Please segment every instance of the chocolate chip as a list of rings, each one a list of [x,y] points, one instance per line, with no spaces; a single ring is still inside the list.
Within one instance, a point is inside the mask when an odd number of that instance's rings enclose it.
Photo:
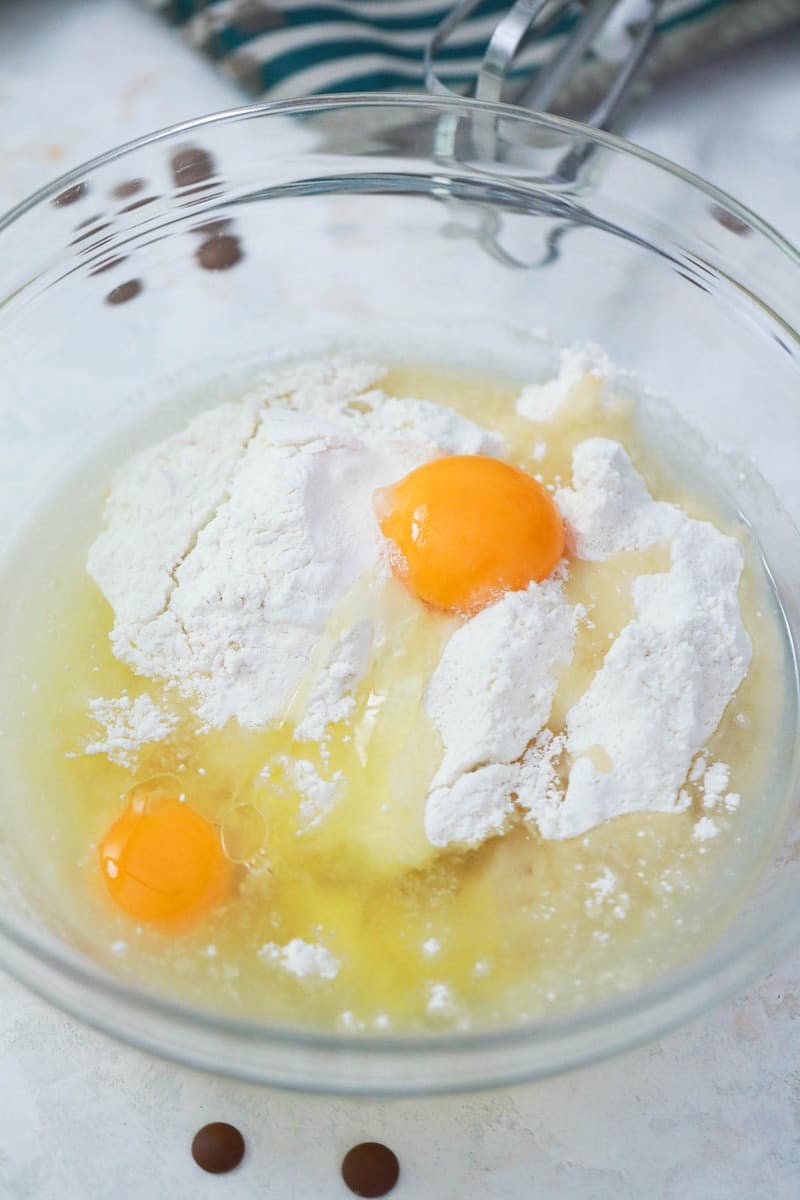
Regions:
[[[202,148],[188,146],[176,152],[171,159],[171,166],[173,178],[176,186],[183,187],[200,183],[211,178],[215,172],[215,164],[210,154]]]
[[[106,299],[107,304],[118,305],[126,302],[136,297],[141,293],[143,286],[141,280],[137,279],[131,279],[119,285],[107,294]]]
[[[156,201],[159,197],[150,195],[152,196],[141,198],[126,205],[119,209],[120,213],[126,213],[134,211],[152,203]]]
[[[114,187],[112,191],[113,197],[119,199],[126,199],[142,191],[145,185],[145,180],[141,179],[130,179],[121,182]]]
[[[211,271],[226,270],[237,264],[243,256],[239,238],[232,235],[218,235],[206,239],[198,248],[196,252],[196,257],[202,269]]]
[[[88,192],[88,185],[84,182],[79,182],[66,189],[54,197],[52,204],[57,207],[61,207],[68,206],[77,202]]]
[[[343,1180],[352,1193],[360,1197],[372,1198],[385,1196],[392,1190],[398,1181],[400,1170],[397,1156],[387,1147],[379,1143],[367,1142],[355,1146],[345,1156],[341,1169]]]
[[[751,226],[729,210],[718,204],[713,204],[710,209],[712,217],[722,226],[738,236],[746,236],[752,232]]]
[[[193,227],[192,232],[203,234],[216,235],[221,233],[232,225],[233,221],[229,218],[218,218]]]
[[[106,260],[90,271],[89,274],[93,276],[101,274],[126,261],[126,256],[117,256]]]
[[[95,214],[94,216],[84,219],[75,226],[76,231],[87,227],[87,226],[95,224],[102,221],[104,214]]]
[[[226,1173],[236,1168],[241,1162],[245,1152],[245,1143],[241,1132],[232,1125],[222,1122],[214,1122],[204,1126],[196,1133],[192,1142],[191,1153],[197,1165],[207,1172],[217,1174]]]

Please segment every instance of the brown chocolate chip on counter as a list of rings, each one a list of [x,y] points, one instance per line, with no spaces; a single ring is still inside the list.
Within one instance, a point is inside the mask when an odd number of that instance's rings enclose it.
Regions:
[[[60,193],[53,198],[52,204],[57,207],[64,207],[75,203],[81,199],[88,191],[88,185],[84,182],[80,182],[71,186]]]
[[[373,1198],[385,1196],[395,1187],[399,1177],[400,1169],[397,1157],[388,1147],[379,1143],[367,1142],[354,1146],[344,1157],[341,1170],[343,1180],[352,1193],[360,1197]]]
[[[196,257],[199,264],[202,269],[211,271],[226,270],[237,264],[243,256],[239,238],[232,235],[218,235],[207,238],[196,250]]]
[[[112,189],[112,194],[115,199],[127,199],[143,190],[146,181],[142,179],[130,179],[121,182]]]
[[[202,148],[188,146],[176,152],[172,157],[171,162],[172,175],[176,186],[181,187],[198,184],[211,178],[215,172],[215,164],[210,154]]]
[[[245,1149],[244,1139],[240,1131],[232,1125],[222,1122],[213,1122],[202,1127],[194,1136],[191,1149],[192,1156],[197,1165],[207,1172],[217,1174],[229,1172],[238,1166],[244,1157]]]
[[[131,279],[119,285],[110,291],[105,298],[107,303],[113,305],[117,305],[122,304],[136,297],[141,293],[143,286],[141,280],[137,279]]]
[[[713,204],[710,209],[711,214],[714,219],[719,224],[731,232],[740,236],[746,236],[752,232],[751,226],[729,210],[718,204]]]

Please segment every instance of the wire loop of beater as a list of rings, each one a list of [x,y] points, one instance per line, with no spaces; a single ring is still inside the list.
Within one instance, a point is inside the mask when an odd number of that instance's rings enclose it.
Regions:
[[[496,102],[506,101],[512,76],[519,91],[517,106],[540,112],[552,111],[585,61],[592,56],[599,39],[612,20],[629,13],[626,48],[621,57],[610,64],[610,77],[604,91],[584,116],[584,123],[603,132],[616,132],[640,83],[651,51],[658,36],[658,16],[664,0],[589,0],[576,8],[575,0],[515,0],[493,31],[475,79],[473,94],[477,100]],[[500,245],[502,221],[497,212],[486,208],[474,234],[491,255],[507,265],[523,267],[545,266],[558,258],[564,234],[574,225],[559,225],[550,230],[542,257],[535,262],[522,263]],[[429,39],[424,58],[425,83],[429,93],[443,95],[459,95],[441,79],[437,69],[437,55],[444,50],[455,31],[478,7],[481,0],[459,0]],[[589,184],[588,166],[595,146],[589,138],[572,146],[557,162],[548,181],[574,191]],[[571,28],[547,62],[539,59],[529,80],[520,84],[520,55],[527,49],[540,50],[535,41],[569,15],[575,18]],[[445,114],[437,131],[437,155],[444,165],[456,163],[457,118]],[[481,155],[491,157],[496,146],[497,118],[482,113],[475,121]]]

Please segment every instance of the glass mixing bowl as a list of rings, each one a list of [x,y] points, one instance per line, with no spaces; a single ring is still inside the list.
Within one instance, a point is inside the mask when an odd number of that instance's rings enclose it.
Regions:
[[[599,342],[613,358],[669,397],[678,413],[729,454],[717,483],[735,499],[738,477],[765,479],[749,488],[746,512],[770,563],[795,641],[800,633],[800,543],[791,518],[800,512],[795,450],[800,443],[800,258],[773,230],[718,190],[646,152],[573,123],[498,106],[430,98],[358,96],[251,107],[193,121],[110,152],[38,192],[0,222],[0,553],[18,539],[29,514],[62,473],[160,397],[273,355],[331,347],[390,347],[393,352],[540,378],[554,361],[551,343]],[[138,1046],[220,1072],[298,1088],[379,1093],[448,1090],[506,1083],[561,1071],[653,1037],[703,1009],[767,968],[800,930],[800,823],[790,762],[791,793],[772,855],[736,919],[697,957],[640,989],[597,1006],[508,1030],[421,1038],[346,1036],[231,1019],[135,989],[105,973],[57,933],[57,922],[20,874],[10,830],[14,799],[5,788],[0,957],[12,975],[80,1018]]]

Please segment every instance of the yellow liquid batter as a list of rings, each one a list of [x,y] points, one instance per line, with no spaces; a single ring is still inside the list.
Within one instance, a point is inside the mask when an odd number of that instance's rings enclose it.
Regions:
[[[581,1004],[630,988],[690,956],[719,929],[754,876],[776,816],[763,797],[779,775],[781,714],[791,685],[780,613],[745,528],[713,505],[713,486],[694,492],[671,475],[642,441],[631,404],[602,409],[590,384],[564,416],[538,427],[513,410],[520,386],[421,367],[393,369],[381,385],[386,394],[434,400],[504,434],[510,460],[551,484],[570,481],[572,448],[587,435],[621,440],[655,495],[740,537],[747,557],[740,593],[743,618],[753,643],[752,667],[708,746],[709,758],[731,765],[730,790],[742,794],[738,812],[713,814],[721,833],[708,843],[693,837],[701,801],[684,814],[623,816],[571,841],[547,841],[524,825],[474,851],[436,851],[425,838],[422,805],[442,747],[422,708],[424,688],[456,621],[425,609],[394,580],[378,592],[364,580],[335,612],[286,721],[262,732],[244,732],[236,725],[201,734],[188,709],[168,742],[147,748],[134,772],[81,752],[96,731],[86,713],[93,697],[161,692],[114,659],[109,645],[112,611],[85,572],[86,550],[99,530],[103,486],[125,454],[122,443],[54,499],[35,527],[59,550],[42,579],[23,546],[1,580],[7,603],[0,646],[4,777],[15,781],[4,802],[33,893],[62,933],[117,974],[207,1007],[278,1021],[376,1030],[508,1023]],[[170,787],[222,830],[223,844],[236,865],[230,899],[180,936],[137,923],[112,906],[100,874],[96,844],[123,808],[131,788],[166,775]],[[629,584],[638,574],[667,569],[668,547],[592,563],[572,561],[566,595],[590,608],[593,625],[580,627],[573,662],[561,679],[549,724],[555,731],[597,671],[612,639],[633,615]],[[293,737],[293,720],[333,642],[369,605],[387,631],[387,641],[359,687],[355,714],[333,730],[329,755]],[[296,979],[256,953],[264,943],[285,944],[294,937],[325,945],[342,964],[336,979]],[[284,759],[310,760],[324,778],[345,777],[334,807],[312,830],[302,832],[301,802]],[[617,885],[606,896],[601,882],[612,871]],[[531,453],[540,440],[548,446],[540,462]]]

